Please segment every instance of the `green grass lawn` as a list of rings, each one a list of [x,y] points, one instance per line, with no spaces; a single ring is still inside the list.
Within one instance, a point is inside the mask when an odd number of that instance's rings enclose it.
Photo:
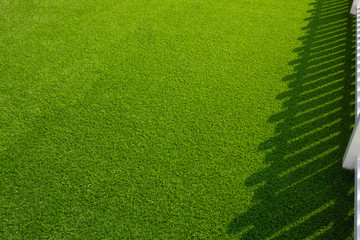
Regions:
[[[353,172],[342,170],[341,163],[354,123],[354,84],[355,18],[349,14],[351,0],[208,0],[0,0],[0,239],[256,239],[353,239]]]

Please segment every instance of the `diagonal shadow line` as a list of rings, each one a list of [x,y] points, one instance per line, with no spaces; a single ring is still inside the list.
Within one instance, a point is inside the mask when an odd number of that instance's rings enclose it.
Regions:
[[[277,136],[264,142],[259,146],[259,150],[266,152],[266,161],[270,166],[257,172],[248,178],[246,184],[253,187],[258,187],[253,198],[253,206],[246,211],[237,215],[228,226],[228,233],[237,236],[241,239],[302,239],[306,238],[335,239],[344,239],[351,238],[353,234],[353,174],[341,169],[341,161],[353,126],[354,94],[354,86],[355,18],[348,13],[353,0],[315,0],[312,4],[311,17],[305,19],[308,23],[306,36],[300,38],[302,46],[293,51],[298,54],[298,59],[288,63],[294,68],[294,73],[282,79],[288,84],[289,90],[278,95],[277,99],[283,101],[285,110],[270,117],[269,121],[276,124]]]

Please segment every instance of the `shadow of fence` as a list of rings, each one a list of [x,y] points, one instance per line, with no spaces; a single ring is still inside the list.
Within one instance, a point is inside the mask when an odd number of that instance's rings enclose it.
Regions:
[[[341,168],[342,159],[350,136],[354,121],[354,94],[355,18],[349,14],[351,0],[317,0],[312,4],[311,17],[307,19],[306,35],[300,39],[303,46],[294,50],[298,55],[298,59],[289,63],[294,69],[294,73],[282,79],[288,84],[289,91],[278,94],[278,99],[284,102],[284,111],[272,116],[269,121],[276,124],[277,136],[264,142],[259,146],[259,150],[267,152],[266,161],[270,163],[268,167],[253,175],[246,181],[248,186],[259,186],[255,193],[253,201],[254,205],[244,213],[235,217],[228,227],[228,233],[237,235],[242,239],[342,239],[353,238],[353,175],[351,171],[346,171]]]

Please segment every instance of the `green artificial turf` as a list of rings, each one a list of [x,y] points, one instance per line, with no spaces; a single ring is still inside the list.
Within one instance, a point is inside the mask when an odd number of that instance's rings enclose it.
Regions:
[[[353,172],[341,169],[341,163],[354,122],[354,41],[355,19],[349,13],[352,0],[208,0],[0,0],[0,239],[292,239],[353,239]]]

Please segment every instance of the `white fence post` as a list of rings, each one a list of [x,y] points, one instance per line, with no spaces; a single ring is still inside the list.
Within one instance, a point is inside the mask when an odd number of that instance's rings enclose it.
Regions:
[[[350,13],[354,15],[356,15],[356,9],[359,5],[360,7],[360,0],[354,0],[352,5]]]
[[[358,117],[360,113],[360,55],[360,9],[358,3],[360,4],[360,0],[354,0],[351,11],[352,14],[355,6],[356,22],[356,65],[355,100],[355,125],[343,159],[343,167],[347,169],[355,169],[357,157],[360,156],[360,126]]]

